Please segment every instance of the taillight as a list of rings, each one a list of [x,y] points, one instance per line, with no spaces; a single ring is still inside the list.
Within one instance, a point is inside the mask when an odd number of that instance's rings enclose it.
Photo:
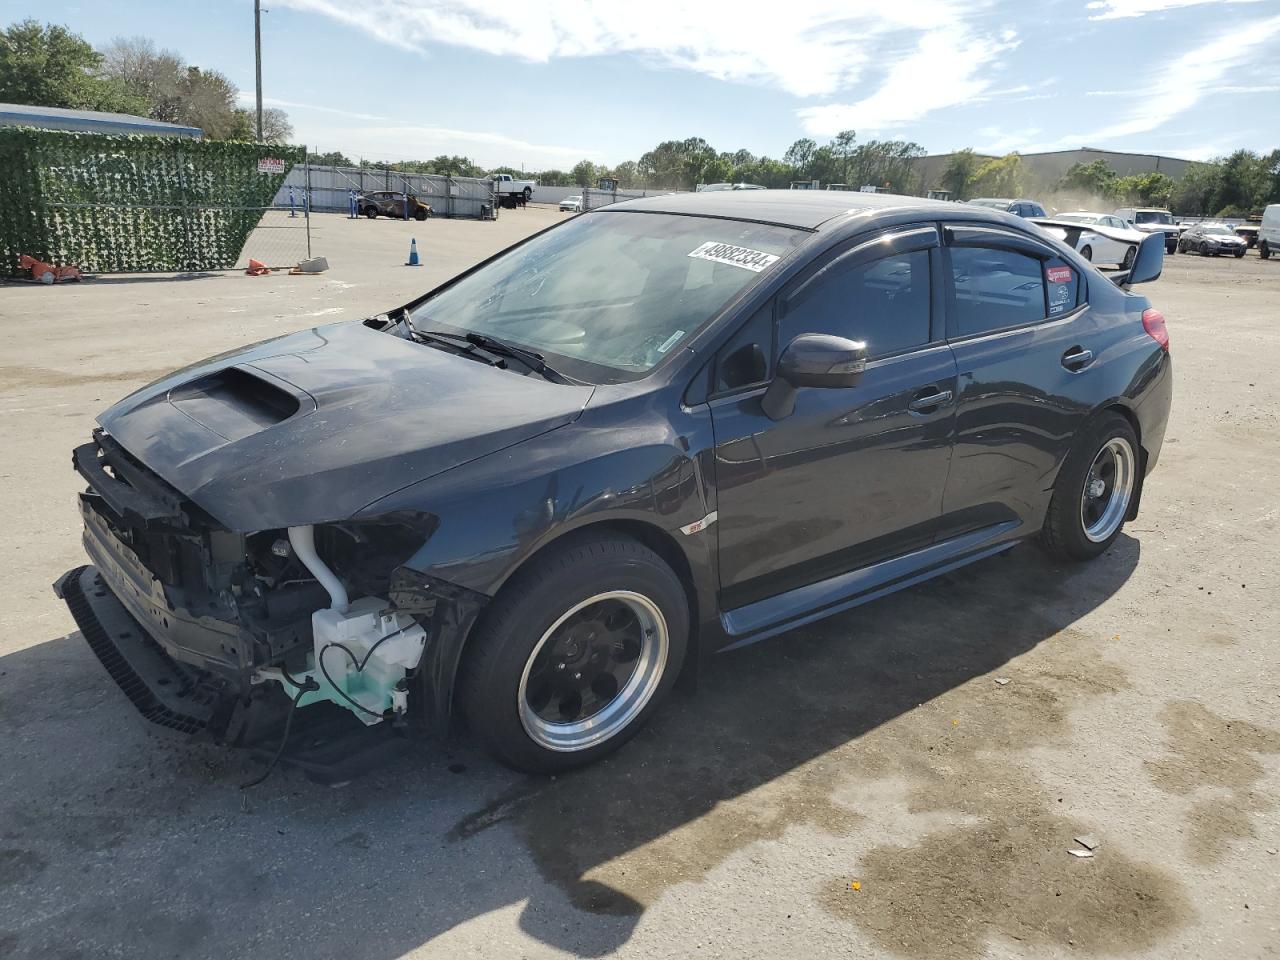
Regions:
[[[1163,314],[1158,309],[1148,308],[1142,313],[1142,322],[1146,333],[1156,341],[1166,353],[1169,349],[1169,336]]]

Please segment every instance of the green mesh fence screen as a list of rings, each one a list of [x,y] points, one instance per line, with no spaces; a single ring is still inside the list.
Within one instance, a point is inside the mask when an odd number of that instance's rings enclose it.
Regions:
[[[293,164],[305,160],[305,148],[150,136],[115,136],[16,127],[0,129],[0,271],[15,274],[21,253],[58,264],[73,264],[91,272],[187,271],[231,268]],[[258,172],[261,158],[284,160],[283,172]]]

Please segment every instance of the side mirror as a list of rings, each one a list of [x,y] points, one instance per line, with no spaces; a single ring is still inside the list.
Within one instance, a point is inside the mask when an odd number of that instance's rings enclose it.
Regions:
[[[793,413],[796,389],[803,386],[822,388],[850,387],[856,384],[866,368],[867,343],[825,334],[801,334],[792,340],[780,357],[774,378],[762,399],[763,412],[773,420],[783,419]]]
[[[1120,285],[1126,289],[1133,284],[1154,281],[1161,276],[1164,262],[1166,238],[1163,232],[1151,234],[1139,244],[1132,266],[1127,275],[1117,275]]]

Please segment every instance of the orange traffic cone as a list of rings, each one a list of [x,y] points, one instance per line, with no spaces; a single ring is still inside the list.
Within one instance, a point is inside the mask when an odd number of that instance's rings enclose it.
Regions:
[[[257,276],[269,274],[271,271],[265,264],[258,260],[250,258],[246,274],[250,276]]]

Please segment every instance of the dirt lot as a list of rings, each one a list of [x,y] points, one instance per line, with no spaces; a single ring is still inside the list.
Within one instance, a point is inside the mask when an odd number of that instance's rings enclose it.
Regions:
[[[391,305],[560,215],[530,207],[490,224],[436,221],[421,224],[320,218],[315,247],[335,264],[323,278],[213,276],[179,281],[116,278],[67,289],[0,287],[0,494],[0,957],[547,957],[568,955],[654,957],[1051,957],[1248,958],[1280,953],[1280,547],[1280,408],[1269,372],[1280,365],[1280,263],[1174,257],[1149,293],[1167,315],[1177,367],[1175,407],[1162,462],[1147,487],[1143,513],[1106,557],[1088,566],[1056,566],[1030,545],[859,610],[720,658],[698,697],[677,696],[642,735],[615,758],[577,775],[534,781],[501,769],[463,744],[429,744],[346,787],[322,787],[286,770],[245,796],[236,786],[259,767],[245,756],[173,744],[150,734],[92,656],[48,584],[81,559],[69,456],[102,406],[180,364],[242,343]],[[1092,860],[1067,855],[1084,833],[1102,841]],[[427,267],[403,268],[410,234],[418,238]]]

